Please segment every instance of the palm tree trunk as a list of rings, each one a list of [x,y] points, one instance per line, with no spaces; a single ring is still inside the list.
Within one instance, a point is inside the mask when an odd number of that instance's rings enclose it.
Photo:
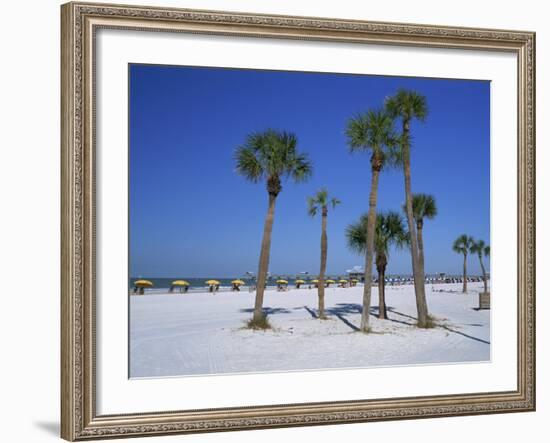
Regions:
[[[379,305],[379,319],[387,319],[387,311],[385,301],[385,267],[378,267],[378,273]]]
[[[410,149],[408,145],[409,124],[408,120],[403,120],[403,134],[405,141],[402,148],[403,154],[405,190],[406,204],[406,213],[411,244],[411,257],[415,290],[418,320],[418,327],[426,327],[428,324],[428,310],[425,293],[424,278],[424,270],[420,263],[416,229],[414,221],[412,203],[411,177],[410,164]]]
[[[259,262],[257,283],[253,321],[260,321],[263,317],[263,301],[266,282],[269,263],[272,229],[274,218],[274,212],[276,199],[276,195],[269,194],[269,200],[268,211],[265,219],[263,236],[261,246],[261,250]]]
[[[479,256],[480,263],[483,275],[484,285],[484,292],[486,295],[488,291],[487,282],[487,278],[485,268],[483,264],[483,261],[481,256]]]
[[[369,208],[367,220],[367,227],[366,250],[364,276],[365,280],[364,284],[363,301],[363,305],[360,330],[364,332],[369,332],[369,320],[371,301],[372,273],[373,263],[376,217],[377,193],[380,168],[374,167],[372,169],[371,187],[369,199]]]
[[[321,255],[320,270],[318,280],[319,280],[318,289],[318,315],[320,319],[326,318],[325,313],[325,298],[324,300],[325,292],[325,277],[328,246],[326,228],[327,230],[327,208],[323,206],[322,213],[322,223],[321,246]]]
[[[418,244],[419,258],[419,262],[421,267],[424,271],[424,255],[423,234],[423,223],[424,222],[421,221],[417,222],[417,238]]]
[[[463,267],[463,293],[467,293],[467,254],[464,254]]]

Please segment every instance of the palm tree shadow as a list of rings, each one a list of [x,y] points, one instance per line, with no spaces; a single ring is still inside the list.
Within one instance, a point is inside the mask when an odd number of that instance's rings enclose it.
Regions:
[[[349,321],[346,316],[350,314],[362,314],[362,305],[351,303],[337,303],[336,307],[328,308],[325,312],[336,317],[354,331],[358,332],[361,329]],[[387,311],[410,320],[399,320],[395,318],[388,318],[387,321],[408,326],[415,326],[417,322],[417,318],[413,316],[396,311],[394,307],[388,306]],[[487,344],[491,342],[464,333],[449,327],[450,326],[439,324],[436,326],[448,331],[465,337],[472,340]],[[370,309],[370,314],[378,319],[379,310],[379,306],[372,306]],[[316,311],[306,306],[302,307],[315,319],[319,319]],[[483,325],[474,324],[471,326],[481,326]]]
[[[363,309],[361,304],[349,303],[337,303],[336,307],[328,308],[326,311],[327,314],[335,316],[337,318],[349,327],[354,331],[358,332],[360,329],[345,317],[350,314],[361,314]],[[400,320],[393,318],[388,318],[387,320],[394,323],[402,324],[408,326],[414,326],[416,323],[416,318],[408,315],[399,313],[400,312],[395,311],[393,307],[387,307],[387,311],[415,320],[411,322]],[[370,311],[370,315],[376,318],[379,316],[379,306],[371,306]],[[319,319],[316,311],[306,306],[302,307],[315,319]]]
[[[417,318],[406,314],[401,313],[397,311],[392,307],[387,306],[387,311],[400,316],[413,320],[412,322],[402,320],[398,320],[394,318],[388,318],[388,320],[397,323],[409,326],[415,326],[417,322]]]
[[[265,316],[267,316],[277,314],[286,314],[291,313],[291,311],[285,308],[279,308],[263,307],[262,311]],[[247,308],[245,309],[241,309],[240,312],[247,313],[253,313],[255,309],[251,308]]]
[[[307,306],[303,306],[304,309],[310,314],[312,318],[317,319],[319,318],[316,312],[312,309]],[[298,309],[300,308],[295,308]]]
[[[346,316],[350,314],[361,314],[363,309],[362,305],[358,304],[350,303],[339,303],[334,307],[327,309],[327,313],[335,316],[336,317],[353,330],[357,332],[361,329],[355,325],[348,320]],[[377,317],[378,311],[378,307],[371,307],[369,313],[373,316]]]
[[[472,336],[452,328],[446,325],[441,324],[437,324],[437,326],[448,331],[462,336],[466,338],[486,344],[490,345],[490,341],[485,340],[477,337]],[[399,312],[392,308],[388,308],[389,311],[397,315],[411,319],[417,322],[417,318],[413,316]],[[479,326],[474,324],[473,326]],[[413,325],[413,324],[407,323]]]

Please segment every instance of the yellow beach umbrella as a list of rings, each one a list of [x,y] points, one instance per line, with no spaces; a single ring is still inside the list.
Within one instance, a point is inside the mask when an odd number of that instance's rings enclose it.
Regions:
[[[303,284],[306,282],[303,280],[299,279],[294,282],[297,284]]]
[[[172,282],[172,286],[188,286],[190,285],[189,282],[188,282],[184,280],[177,280]]]
[[[134,286],[139,287],[152,287],[154,286],[152,282],[148,280],[138,280],[134,282]]]
[[[338,283],[348,283],[348,281],[344,279],[342,279],[338,281],[340,282]]]
[[[216,280],[208,280],[204,283],[207,285],[212,286],[220,285],[220,282]]]
[[[356,283],[360,280],[354,278],[354,279],[349,280],[354,283]]]
[[[283,279],[280,279],[275,282],[278,284],[288,284],[288,281]]]
[[[335,282],[335,281],[331,279],[329,279],[324,282],[330,284],[336,283]]]
[[[239,279],[238,279],[231,281],[231,284],[236,285],[244,285],[245,283],[245,282]]]
[[[315,279],[310,282],[312,283],[317,283],[320,281],[317,279]]]

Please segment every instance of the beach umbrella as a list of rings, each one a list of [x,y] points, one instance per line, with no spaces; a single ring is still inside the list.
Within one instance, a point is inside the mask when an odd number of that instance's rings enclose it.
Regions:
[[[342,279],[338,281],[340,282],[338,283],[348,283],[348,281],[344,279]]]
[[[152,287],[154,286],[152,282],[148,280],[138,280],[134,282],[134,286],[141,287]]]
[[[305,284],[305,281],[301,279],[297,279],[296,281],[295,279],[295,284],[298,289],[300,288],[300,285]]]
[[[205,284],[209,286],[209,292],[214,292],[219,288],[220,282],[216,280],[210,279],[205,282]]]
[[[189,282],[188,282],[184,280],[175,280],[177,281],[173,281],[172,284],[174,286],[188,286],[190,285]]]
[[[287,284],[288,286],[288,281],[283,279],[278,279],[276,282],[278,286],[278,290],[284,290]]]
[[[337,283],[335,281],[331,279],[327,279],[326,281],[325,279],[325,285],[326,283],[327,287],[331,284]]]
[[[320,281],[317,279],[315,279],[310,282],[312,283],[317,283]]]
[[[144,289],[146,288],[150,288],[154,286],[152,282],[148,280],[145,280],[142,279],[134,281],[134,293],[138,292],[138,288],[139,290],[139,294],[144,294]]]
[[[174,287],[178,287],[180,288],[180,292],[187,292],[190,285],[189,282],[188,282],[184,280],[175,280],[177,281],[173,281],[171,284],[170,292],[173,292]]]
[[[245,282],[239,279],[234,279],[236,280],[231,281],[232,287],[233,285],[232,290],[235,291],[240,291],[240,286],[245,284]]]

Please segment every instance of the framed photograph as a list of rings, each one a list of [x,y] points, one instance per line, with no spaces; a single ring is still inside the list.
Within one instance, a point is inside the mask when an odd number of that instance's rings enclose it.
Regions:
[[[75,2],[62,5],[62,373],[62,437],[69,440],[190,433],[528,411],[535,410],[535,35],[531,32],[144,7]]]

